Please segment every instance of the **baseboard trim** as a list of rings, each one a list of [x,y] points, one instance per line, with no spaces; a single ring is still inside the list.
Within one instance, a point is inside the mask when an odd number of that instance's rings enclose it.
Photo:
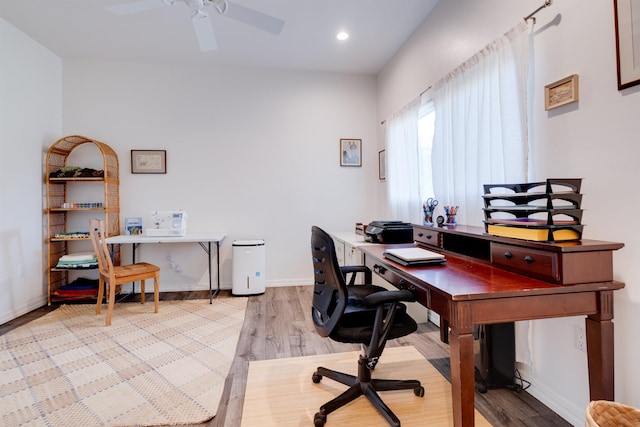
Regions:
[[[3,313],[0,317],[0,325],[4,324],[32,311],[44,306],[47,304],[47,299],[44,297],[29,301],[22,305],[23,306],[13,308],[8,312]]]
[[[198,291],[208,291],[209,289],[208,283],[206,284],[200,283],[191,285],[187,284],[182,285],[178,284],[169,284],[161,282],[161,292],[175,292]],[[266,280],[265,287],[275,288],[276,287],[309,286],[313,284],[313,278],[304,278],[302,279],[270,280]],[[232,283],[221,283],[220,288],[222,290],[232,290]],[[123,285],[123,292],[126,293],[131,291],[131,285]],[[136,284],[136,293],[139,293],[140,287]],[[216,285],[214,282],[213,288],[215,291]],[[150,285],[147,283],[147,293]]]
[[[524,379],[532,384],[527,390],[527,392],[568,422],[575,426],[582,426],[585,422],[586,403],[584,407],[577,407],[574,402],[568,400],[563,396],[557,393],[553,390],[545,386],[543,381],[538,379],[534,372],[527,366],[521,363],[517,363],[518,370]]]

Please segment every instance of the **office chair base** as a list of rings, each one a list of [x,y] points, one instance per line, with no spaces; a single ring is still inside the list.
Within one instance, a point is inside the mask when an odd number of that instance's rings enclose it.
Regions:
[[[365,396],[390,426],[400,427],[400,421],[387,405],[383,402],[377,392],[393,390],[413,390],[416,396],[423,397],[425,392],[420,382],[416,380],[400,380],[372,379],[370,370],[366,365],[366,358],[361,357],[358,363],[358,377],[320,367],[312,375],[313,383],[319,383],[324,376],[350,387],[337,397],[321,406],[319,412],[314,415],[314,426],[319,427],[325,426],[327,415],[361,396]]]

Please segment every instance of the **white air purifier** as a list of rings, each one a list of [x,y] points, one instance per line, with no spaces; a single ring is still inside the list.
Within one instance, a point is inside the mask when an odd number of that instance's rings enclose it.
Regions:
[[[266,279],[265,274],[266,261],[265,244],[264,240],[236,240],[233,242],[232,265],[232,294],[242,296],[263,294],[265,290]]]

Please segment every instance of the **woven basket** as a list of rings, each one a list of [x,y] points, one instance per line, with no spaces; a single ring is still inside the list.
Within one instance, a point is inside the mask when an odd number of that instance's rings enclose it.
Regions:
[[[585,427],[617,427],[640,426],[640,410],[626,405],[609,401],[599,400],[590,402],[586,411],[586,420]]]

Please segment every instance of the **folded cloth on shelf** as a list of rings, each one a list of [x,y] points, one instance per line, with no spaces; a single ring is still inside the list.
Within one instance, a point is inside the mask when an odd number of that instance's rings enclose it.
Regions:
[[[57,233],[54,238],[65,239],[88,239],[89,237],[89,232],[82,232],[79,231],[75,232],[71,232]]]
[[[99,280],[80,277],[68,284],[62,286],[51,293],[52,295],[68,299],[79,299],[96,298],[98,289]]]
[[[99,265],[98,264],[97,262],[90,262],[68,263],[61,263],[59,262],[56,266],[56,268],[65,269],[78,269],[95,268]]]
[[[96,263],[98,261],[95,259],[91,260],[75,261],[66,261],[60,260],[58,263],[58,265],[66,265],[71,266],[75,265],[92,264]]]
[[[65,255],[60,258],[55,268],[64,268],[68,269],[77,268],[94,268],[98,266],[97,258],[94,252],[87,252],[83,253],[74,253]]]
[[[94,288],[93,289],[79,290],[65,290],[59,289],[52,292],[52,295],[61,296],[69,296],[82,297],[89,296],[93,297],[97,295],[98,289]]]
[[[99,284],[99,279],[92,279],[80,277],[70,283],[66,285],[61,286],[58,290],[69,291],[76,291],[92,289],[97,289]]]
[[[84,252],[82,253],[74,253],[63,255],[60,259],[60,261],[92,261],[97,259],[95,253],[93,252]]]

